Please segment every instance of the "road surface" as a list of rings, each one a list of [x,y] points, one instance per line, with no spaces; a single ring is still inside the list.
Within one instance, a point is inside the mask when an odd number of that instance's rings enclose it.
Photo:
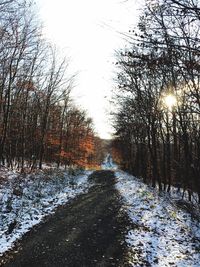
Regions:
[[[46,222],[35,228],[27,234],[20,242],[13,251],[6,255],[4,267],[42,267],[46,266],[51,267],[93,267],[97,266],[106,267],[117,266],[122,267],[128,267],[128,250],[124,241],[124,238],[129,226],[129,221],[127,216],[123,211],[121,198],[114,186],[115,182],[114,172],[108,171],[96,171],[89,177],[95,184],[90,189],[88,193],[79,196],[68,204],[59,208]]]

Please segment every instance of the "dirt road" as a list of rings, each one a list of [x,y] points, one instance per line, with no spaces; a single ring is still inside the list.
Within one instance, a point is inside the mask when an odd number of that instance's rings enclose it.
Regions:
[[[8,262],[2,266],[9,267],[42,267],[46,266],[51,267],[86,267],[103,266],[107,267],[114,266],[126,267],[130,265],[126,261],[127,249],[124,241],[124,237],[128,227],[129,223],[127,216],[123,212],[120,196],[114,186],[115,180],[113,171],[96,171],[91,175],[90,179],[95,182],[87,194],[81,195],[70,203],[58,209],[55,214],[44,223],[37,227],[32,231],[27,234],[13,252],[6,256]]]

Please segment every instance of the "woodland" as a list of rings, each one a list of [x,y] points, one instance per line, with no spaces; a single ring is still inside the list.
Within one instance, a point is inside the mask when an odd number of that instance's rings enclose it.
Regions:
[[[127,47],[117,52],[117,63],[118,73],[116,78],[117,86],[114,92],[114,103],[119,107],[113,115],[113,123],[116,133],[113,147],[115,158],[125,170],[129,170],[133,174],[142,178],[154,186],[158,185],[159,189],[170,192],[172,185],[177,187],[178,192],[182,187],[187,194],[190,201],[193,192],[197,192],[200,203],[200,77],[199,73],[200,69],[199,61],[200,57],[200,10],[199,1],[191,0],[178,1],[173,0],[146,1],[146,5],[140,18],[138,26],[123,36],[127,39]]]
[[[71,91],[74,85],[75,75],[69,73],[69,60],[61,56],[57,48],[48,43],[44,38],[42,32],[42,28],[36,15],[34,3],[31,1],[21,1],[9,0],[11,1],[0,1],[0,163],[4,166],[11,168],[17,168],[23,173],[26,168],[33,169],[37,167],[42,168],[43,162],[56,163],[59,168],[60,163],[66,166],[76,165],[83,167],[94,165],[99,161],[97,153],[101,142],[94,130],[92,119],[88,117],[86,112],[75,105],[71,96]]]
[[[84,110],[77,105],[72,93],[77,76],[70,71],[70,60],[44,38],[43,29],[37,15],[35,3],[31,0],[0,0],[0,266],[36,266],[66,266],[70,267],[89,266],[126,266],[181,267],[185,266],[198,267],[200,260],[200,92],[200,2],[196,0],[146,0],[137,27],[119,34],[127,41],[125,47],[116,51],[116,76],[112,96],[111,122],[115,131],[112,140],[103,140],[97,135],[93,121]],[[84,1],[84,9],[91,5],[92,1]],[[118,6],[133,0],[116,1]],[[66,1],[69,8],[73,1]]]

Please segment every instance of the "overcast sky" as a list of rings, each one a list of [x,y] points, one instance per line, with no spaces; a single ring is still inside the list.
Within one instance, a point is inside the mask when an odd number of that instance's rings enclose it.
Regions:
[[[78,72],[75,89],[73,90],[73,94],[78,104],[88,111],[88,115],[92,117],[94,121],[96,132],[103,138],[111,138],[112,129],[109,120],[109,114],[111,107],[108,100],[110,97],[112,88],[115,85],[113,81],[115,68],[114,64],[115,60],[114,54],[116,50],[125,46],[125,42],[120,32],[128,32],[136,23],[139,12],[139,0],[52,0],[36,0],[39,10],[39,14],[44,25],[44,32],[47,37],[62,50],[64,56],[70,57],[70,67],[72,72]]]

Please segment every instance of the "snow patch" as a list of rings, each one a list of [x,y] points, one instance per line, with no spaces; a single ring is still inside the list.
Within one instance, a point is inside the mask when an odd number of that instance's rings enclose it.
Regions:
[[[101,166],[102,169],[105,170],[117,170],[118,168],[118,166],[114,163],[111,155],[109,154],[107,154],[105,159]]]
[[[124,205],[133,224],[126,237],[126,241],[130,249],[130,262],[132,266],[147,266],[162,267],[166,266],[195,267],[200,267],[200,224],[199,220],[192,218],[190,214],[183,210],[178,209],[167,193],[158,194],[160,193],[158,191],[143,183],[138,179],[122,171],[117,171],[116,174],[117,182],[116,186],[120,193],[124,199]]]
[[[35,225],[40,223],[47,215],[54,213],[57,207],[66,203],[78,195],[84,192],[87,192],[92,184],[88,182],[88,177],[93,171],[85,171],[76,175],[70,175],[69,172],[61,170],[51,169],[38,173],[34,173],[21,177],[18,173],[1,169],[1,176],[3,181],[0,185],[0,256],[2,256],[4,252],[12,248],[15,242],[19,239]]]

